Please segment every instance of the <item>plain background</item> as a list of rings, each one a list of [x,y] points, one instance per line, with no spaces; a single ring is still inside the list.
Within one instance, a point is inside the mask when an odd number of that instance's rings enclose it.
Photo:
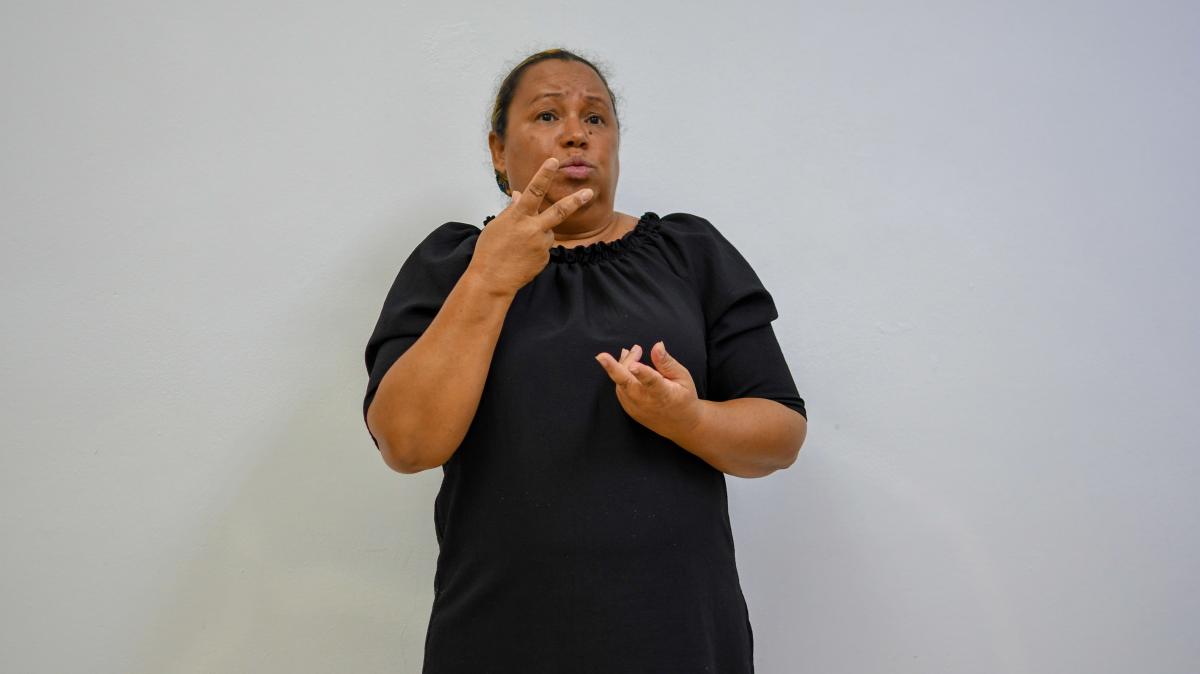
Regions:
[[[7,672],[418,672],[430,604],[436,551],[431,510],[441,471],[402,476],[383,465],[362,424],[363,349],[395,271],[419,239],[448,219],[479,224],[507,201],[493,185],[485,125],[498,79],[529,52],[560,45],[597,59],[611,76],[624,126],[617,208],[630,213],[688,211],[711,219],[750,259],[778,302],[776,329],[810,413],[810,433],[796,465],[763,479],[728,478],[740,571],[752,616],[760,673],[1200,672],[1197,400],[1200,170],[1200,12],[1193,2],[727,4],[711,7],[642,0],[599,4],[222,2],[4,3],[0,12],[3,351],[0,669]]]

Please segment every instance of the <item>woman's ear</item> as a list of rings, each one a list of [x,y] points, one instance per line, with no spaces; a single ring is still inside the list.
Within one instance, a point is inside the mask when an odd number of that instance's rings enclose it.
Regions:
[[[506,167],[504,159],[504,143],[494,131],[489,132],[488,143],[494,169],[498,174],[502,174],[506,172]]]

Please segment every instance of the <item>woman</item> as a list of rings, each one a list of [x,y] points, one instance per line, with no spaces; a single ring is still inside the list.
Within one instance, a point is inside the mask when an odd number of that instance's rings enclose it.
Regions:
[[[806,413],[770,324],[778,316],[772,298],[743,256],[706,219],[685,213],[632,215],[614,211],[620,137],[614,96],[596,66],[569,51],[551,50],[529,56],[506,77],[496,97],[489,143],[498,185],[512,201],[482,226],[448,221],[429,234],[402,264],[365,350],[369,381],[363,407],[367,428],[388,465],[402,474],[443,467],[434,520],[439,552],[423,672],[438,674],[493,672],[550,673],[753,672],[753,633],[737,573],[724,474],[755,478],[792,465],[806,434]]]

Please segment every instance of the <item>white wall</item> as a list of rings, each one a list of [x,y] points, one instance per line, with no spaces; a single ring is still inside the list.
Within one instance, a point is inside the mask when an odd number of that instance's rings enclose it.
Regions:
[[[503,207],[486,152],[486,120],[494,84],[525,53],[557,45],[579,50],[609,66],[624,122],[619,210],[690,211],[711,219],[745,252],[775,295],[782,316],[775,325],[811,414],[810,435],[795,466],[758,481],[729,478],[738,555],[762,673],[1200,672],[1197,477],[1198,275],[1200,11],[1195,3],[914,3],[745,4],[706,8],[652,0],[584,4],[257,2],[5,3],[0,10],[3,351],[0,667],[3,672],[418,672],[430,602],[436,549],[431,510],[441,471],[404,477],[383,465],[361,422],[362,350],[397,266],[430,228],[451,219],[475,222]]]

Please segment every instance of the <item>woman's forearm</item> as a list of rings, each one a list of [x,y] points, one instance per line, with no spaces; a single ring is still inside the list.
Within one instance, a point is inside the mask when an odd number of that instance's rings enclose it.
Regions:
[[[741,398],[720,402],[698,399],[696,403],[700,406],[699,423],[670,439],[724,473],[745,478],[761,477],[790,466],[796,459],[807,432],[806,418],[798,412],[773,400],[762,398]]]
[[[469,266],[447,297],[439,311],[425,331],[386,372],[367,413],[367,422],[388,465],[399,472],[412,473],[440,466],[450,458],[463,440],[477,409],[499,335],[513,298],[511,294],[496,292],[484,284]]]

